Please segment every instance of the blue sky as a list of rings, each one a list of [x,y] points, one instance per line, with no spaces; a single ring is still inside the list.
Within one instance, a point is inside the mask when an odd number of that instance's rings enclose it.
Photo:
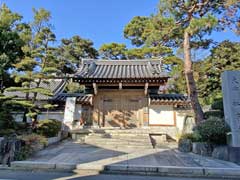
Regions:
[[[44,8],[50,11],[52,15],[52,19],[51,21],[55,28],[54,31],[59,41],[62,38],[68,38],[74,35],[78,35],[84,38],[90,38],[94,43],[94,47],[99,48],[104,43],[114,42],[125,43],[130,47],[130,41],[123,38],[123,31],[124,27],[133,17],[138,15],[143,16],[147,16],[156,11],[159,0],[0,0],[0,3],[6,3],[9,8],[13,11],[23,15],[25,21],[30,22],[33,15],[32,8]],[[216,41],[220,41],[228,39],[235,41],[239,41],[240,37],[235,36],[232,32],[222,32],[220,33],[213,33],[212,36]]]
[[[51,21],[55,28],[54,31],[56,33],[58,41],[62,38],[70,37],[77,34],[84,38],[88,38],[94,41],[95,47],[100,47],[104,43],[114,42],[131,43],[127,40],[123,38],[123,28],[134,16],[139,15],[143,15],[147,16],[156,11],[158,0],[0,0],[0,2],[5,2],[12,11],[17,12],[24,16],[24,21],[30,21],[33,15],[32,8],[38,8],[42,7],[50,11],[52,15],[52,19]]]

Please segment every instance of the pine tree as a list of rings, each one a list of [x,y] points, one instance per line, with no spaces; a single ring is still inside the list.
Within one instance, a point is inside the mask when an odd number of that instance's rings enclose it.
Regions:
[[[93,46],[93,42],[90,40],[82,38],[81,37],[76,35],[68,39],[65,38],[61,40],[61,43],[59,47],[58,48],[57,55],[60,63],[59,66],[63,73],[68,74],[74,73],[76,69],[80,67],[83,58],[84,59],[96,59],[98,56],[98,52]]]
[[[34,15],[34,19],[32,23],[28,24],[22,25],[21,37],[27,44],[22,48],[24,52],[24,56],[20,62],[15,64],[15,68],[16,70],[13,76],[16,82],[21,83],[22,87],[11,87],[5,90],[10,91],[16,91],[25,94],[24,100],[15,100],[14,103],[22,106],[25,108],[24,117],[23,121],[26,121],[26,116],[28,116],[35,120],[40,108],[44,108],[36,103],[38,95],[52,96],[52,92],[48,89],[41,87],[42,83],[48,84],[48,79],[55,77],[59,73],[58,66],[58,61],[55,56],[56,48],[52,47],[55,40],[55,36],[51,29],[52,25],[49,23],[50,17],[50,12],[43,9],[38,9],[40,10],[33,9]]]
[[[226,16],[227,11],[234,14],[238,11],[239,5],[238,1],[218,0],[214,1],[206,0],[160,0],[158,11],[158,13],[148,18],[136,19],[138,20],[146,22],[141,31],[137,32],[136,24],[135,22],[136,18],[131,21],[126,27],[127,28],[125,36],[135,42],[139,40],[146,44],[151,45],[162,44],[174,48],[181,47],[184,52],[184,70],[186,81],[188,94],[191,100],[191,104],[193,108],[196,122],[198,123],[203,120],[203,112],[198,99],[198,94],[194,76],[191,56],[191,52],[193,49],[208,48],[212,40],[207,38],[210,33],[214,30],[221,30],[225,26],[219,26],[228,24],[229,28],[237,18],[233,15]],[[230,8],[233,11],[229,11]]]
[[[4,88],[7,87],[7,81],[6,76],[9,79],[8,73],[7,72],[9,68],[13,68],[13,64],[19,62],[19,61],[23,55],[22,49],[21,49],[24,44],[18,33],[18,26],[20,26],[22,17],[19,14],[11,12],[11,11],[4,3],[0,8],[0,83],[1,93],[3,93]]]

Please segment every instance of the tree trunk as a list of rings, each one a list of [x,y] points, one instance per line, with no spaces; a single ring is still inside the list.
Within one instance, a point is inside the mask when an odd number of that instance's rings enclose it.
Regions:
[[[0,73],[1,73],[0,78],[0,89],[1,87],[0,91],[3,95],[4,91],[4,72],[1,68],[1,72]]]
[[[24,109],[24,110],[22,122],[25,123],[27,123],[27,119],[26,115],[28,112],[27,108]]]
[[[202,109],[198,100],[198,94],[195,81],[194,79],[193,72],[191,57],[190,40],[190,36],[188,32],[186,30],[184,33],[184,41],[183,45],[184,49],[184,68],[186,80],[187,85],[188,95],[190,98],[192,107],[194,112],[195,120],[197,124],[203,120],[203,113]]]

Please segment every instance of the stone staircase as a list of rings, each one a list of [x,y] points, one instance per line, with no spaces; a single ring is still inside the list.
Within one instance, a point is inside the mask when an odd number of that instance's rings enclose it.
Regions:
[[[83,143],[99,147],[106,148],[122,149],[123,148],[135,148],[148,149],[152,149],[153,147],[151,140],[151,139],[148,132],[144,132],[140,130],[130,130],[113,129],[109,130],[93,130],[93,131],[81,136],[75,136],[75,140],[81,141]]]
[[[163,148],[175,148],[177,144],[175,143],[177,142],[170,140],[170,142],[168,138],[167,132],[160,129],[105,129],[83,129],[72,132],[72,139],[82,143],[91,145],[108,149],[122,149],[126,148],[133,149],[142,149]]]

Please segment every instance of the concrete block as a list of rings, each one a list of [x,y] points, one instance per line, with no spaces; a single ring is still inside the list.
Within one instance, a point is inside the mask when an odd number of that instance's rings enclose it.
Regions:
[[[214,148],[212,153],[212,157],[218,159],[224,160],[227,161],[229,160],[229,156],[228,147],[226,146],[218,146]]]
[[[240,147],[230,147],[229,145],[228,149],[229,157],[229,161],[234,162],[240,164]]]
[[[240,168],[205,168],[205,176],[216,177],[239,177],[240,175]]]
[[[128,166],[124,165],[108,165],[104,167],[104,170],[109,171],[127,171],[128,170]]]
[[[158,167],[158,172],[162,173],[166,173],[172,175],[170,174],[175,175],[184,175],[182,174],[186,175],[201,176],[203,175],[203,168],[199,167],[181,167],[165,166],[160,166],[162,167]]]
[[[55,168],[57,169],[55,170],[59,170],[63,171],[62,170],[64,171],[67,170],[65,171],[70,170],[68,171],[76,169],[76,164],[66,163],[57,163]]]
[[[132,165],[128,166],[128,171],[133,172],[157,172],[158,170],[158,168],[154,166],[135,166],[137,165],[133,166],[135,165],[130,166]]]
[[[29,169],[35,169],[37,170],[40,169],[38,170],[43,169],[55,169],[55,164],[53,163],[46,162],[42,162],[26,161],[15,161],[11,163],[11,166],[14,168]]]
[[[211,144],[203,142],[196,142],[192,143],[193,147],[192,145],[192,151],[193,153],[205,156],[211,156],[212,154],[212,148]]]
[[[77,164],[76,167],[77,170],[91,170],[100,171],[104,170],[104,165],[100,165],[88,164]]]
[[[61,139],[61,133],[58,133],[58,136],[54,137],[48,138],[48,145],[51,145],[56,143],[60,141]]]
[[[191,152],[192,150],[192,144],[191,140],[187,139],[180,139],[178,143],[178,147],[179,151],[184,152]]]

